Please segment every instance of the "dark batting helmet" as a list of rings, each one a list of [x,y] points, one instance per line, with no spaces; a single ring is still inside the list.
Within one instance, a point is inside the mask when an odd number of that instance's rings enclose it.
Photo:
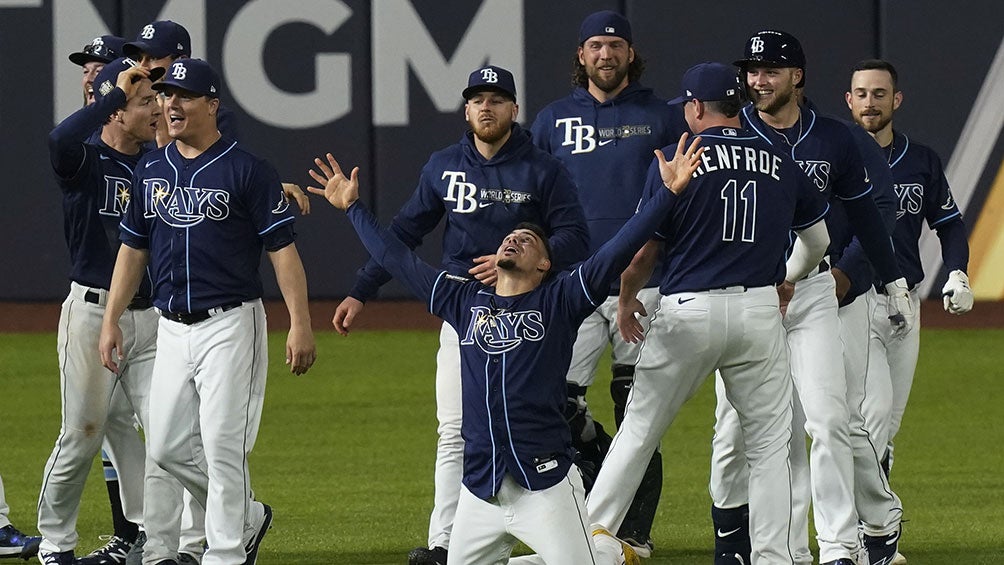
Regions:
[[[803,70],[803,77],[797,86],[804,86],[805,56],[799,40],[787,32],[776,30],[763,30],[750,37],[746,44],[744,58],[734,61],[735,65],[744,71],[751,65],[798,68]]]

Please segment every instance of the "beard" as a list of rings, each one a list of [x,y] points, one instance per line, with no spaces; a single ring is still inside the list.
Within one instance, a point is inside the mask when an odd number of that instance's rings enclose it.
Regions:
[[[482,123],[475,119],[469,119],[468,122],[475,136],[483,142],[490,144],[500,141],[510,132],[512,124],[512,120],[501,119],[488,123]]]
[[[608,93],[613,91],[622,85],[628,74],[628,65],[623,65],[616,68],[612,77],[606,78],[602,75],[596,66],[591,65],[586,67],[586,72],[590,81],[603,91]]]
[[[496,262],[496,267],[500,269],[507,270],[511,270],[515,269],[516,265],[515,260],[510,258],[504,258]]]
[[[891,113],[889,114],[882,113],[881,115],[877,116],[872,115],[868,116],[869,121],[862,120],[863,116],[859,116],[858,124],[868,132],[873,134],[881,131],[888,126],[892,119]]]
[[[755,100],[754,104],[756,109],[761,112],[772,115],[790,102],[794,95],[794,87],[786,91],[780,91],[775,89],[772,97],[764,99],[759,97],[754,88],[749,88],[750,99]]]

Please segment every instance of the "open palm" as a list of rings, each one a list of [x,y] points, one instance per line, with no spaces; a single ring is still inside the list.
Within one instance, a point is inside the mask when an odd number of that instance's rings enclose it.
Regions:
[[[314,161],[319,171],[312,169],[307,171],[313,179],[323,186],[323,188],[308,186],[308,192],[323,196],[334,206],[342,210],[346,209],[359,198],[358,177],[359,167],[354,167],[347,178],[332,154],[326,153],[326,162],[320,158],[315,158]]]

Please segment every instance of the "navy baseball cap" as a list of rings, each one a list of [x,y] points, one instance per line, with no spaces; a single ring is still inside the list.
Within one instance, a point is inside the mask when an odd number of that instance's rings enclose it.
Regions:
[[[750,37],[746,44],[743,58],[735,61],[734,65],[744,69],[751,64],[784,68],[789,67],[805,69],[806,59],[799,40],[787,32],[776,30],[763,30]]]
[[[584,19],[581,25],[579,33],[579,43],[580,45],[591,37],[598,36],[615,36],[626,40],[629,44],[632,43],[632,32],[630,23],[625,17],[615,12],[608,10],[592,13]]]
[[[463,91],[462,95],[465,100],[470,99],[475,93],[487,90],[491,90],[500,92],[508,96],[515,102],[516,100],[516,89],[513,74],[509,71],[503,68],[492,65],[474,70],[469,76],[468,85]]]
[[[123,57],[119,57],[105,65],[93,82],[93,92],[96,102],[102,99],[114,90],[120,73],[130,68],[137,66],[137,63],[131,59]],[[160,68],[150,69],[149,80],[156,81],[164,75],[164,69]]]
[[[84,46],[81,51],[72,53],[68,57],[70,61],[79,66],[83,66],[91,62],[99,62],[107,64],[123,54],[123,46],[125,42],[123,38],[112,35],[103,35],[93,39],[89,44]]]
[[[183,58],[172,63],[167,72],[163,81],[158,82],[153,85],[154,90],[161,91],[173,86],[199,95],[214,98],[219,98],[220,80],[218,74],[205,60],[193,58]]]
[[[155,58],[160,58],[170,55],[191,57],[191,41],[189,33],[181,24],[168,20],[151,22],[142,29],[135,40],[124,45],[124,55],[137,59],[144,52]]]
[[[702,101],[741,100],[742,94],[742,86],[735,68],[729,65],[713,62],[705,62],[694,66],[687,70],[683,76],[680,95],[667,103],[671,105],[684,103],[694,99]]]

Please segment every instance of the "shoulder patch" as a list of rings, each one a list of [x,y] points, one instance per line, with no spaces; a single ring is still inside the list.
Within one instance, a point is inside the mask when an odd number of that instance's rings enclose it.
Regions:
[[[458,282],[469,282],[471,279],[464,277],[447,273],[446,275],[445,273],[445,278],[451,280]]]

